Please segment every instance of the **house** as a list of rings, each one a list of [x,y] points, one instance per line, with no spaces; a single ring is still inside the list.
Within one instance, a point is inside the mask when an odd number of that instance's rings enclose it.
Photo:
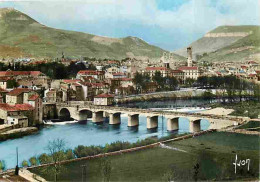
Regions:
[[[18,123],[20,127],[26,127],[32,125],[34,121],[33,120],[33,116],[32,116],[34,109],[34,107],[29,104],[19,104],[11,105],[6,103],[2,103],[1,105],[0,103],[0,123],[3,124],[16,124]]]
[[[109,105],[112,105],[114,100],[114,96],[109,94],[101,94],[94,97],[94,105],[107,105],[105,106]]]
[[[28,103],[29,91],[30,93],[31,89],[25,88],[17,88],[15,89],[14,89],[8,93],[7,92],[6,99],[6,103],[13,105],[17,104]]]
[[[9,92],[7,90],[0,88],[0,103],[5,103],[6,101],[6,94]]]
[[[188,78],[197,80],[197,79],[199,76],[199,72],[198,67],[194,66],[190,67],[191,66],[184,66],[177,68],[182,71],[183,73],[184,71],[184,80],[188,79]]]
[[[170,75],[171,71],[171,70],[165,67],[146,67],[144,73],[148,74],[151,78],[152,77],[155,75],[155,72],[160,72],[162,77],[166,77]]]
[[[46,75],[39,71],[16,71],[8,70],[6,71],[0,71],[0,77],[14,77],[19,79],[20,78],[27,78],[31,77],[38,78],[46,78]]]
[[[42,116],[43,118],[42,113],[43,108],[42,104],[42,100],[38,94],[33,94],[35,95],[31,95],[28,99],[28,103],[32,106],[34,107],[33,117],[34,121],[35,122],[39,124],[43,123],[42,122]]]
[[[185,76],[184,78],[185,73],[181,70],[172,70],[171,72],[171,76],[176,78],[179,82],[179,83],[183,83]]]
[[[8,77],[0,77],[0,88],[3,89],[7,89],[7,83],[10,78]]]
[[[104,80],[105,78],[105,73],[104,71],[88,70],[80,70],[77,74],[76,78],[79,79],[83,78],[81,77],[85,77],[89,76],[99,80]]]

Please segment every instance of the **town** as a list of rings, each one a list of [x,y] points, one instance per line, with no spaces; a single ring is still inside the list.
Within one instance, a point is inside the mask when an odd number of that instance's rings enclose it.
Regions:
[[[80,65],[80,67],[86,69],[77,71],[76,77],[66,79],[53,79],[46,73],[39,71],[16,71],[17,67],[25,67],[28,65],[35,65],[49,62],[43,61],[28,61],[28,59],[19,59],[5,64],[10,65],[9,69],[5,71],[0,71],[1,105],[0,103],[1,123],[1,128],[8,127],[11,125],[17,125],[20,127],[34,126],[38,124],[42,124],[43,119],[50,119],[47,112],[43,114],[43,108],[45,103],[64,103],[72,101],[88,101],[95,105],[113,105],[115,97],[122,96],[126,96],[136,94],[149,93],[166,90],[167,91],[179,89],[181,87],[196,87],[196,81],[202,77],[213,77],[234,76],[244,80],[258,84],[260,83],[260,64],[252,60],[240,63],[220,63],[222,62],[201,65],[197,64],[192,58],[192,47],[187,47],[187,61],[177,61],[173,60],[170,53],[164,53],[160,60],[153,62],[127,59],[123,60],[106,60],[102,61],[98,60],[89,61],[85,60],[73,60],[69,61],[64,58],[60,60],[61,64],[68,65]],[[168,87],[163,89],[161,80],[165,80],[164,85]]]
[[[260,30],[259,23],[252,18],[255,14],[247,9],[241,9],[241,13],[228,17],[233,13],[224,8],[234,9],[235,5],[222,2],[209,3],[205,1],[169,2],[159,0],[143,3],[134,0],[128,3],[124,2],[105,2],[56,2],[50,3],[40,2],[0,3],[0,181],[187,181],[226,181],[259,180],[260,92],[260,63],[259,54]],[[239,2],[243,6],[254,6]]]

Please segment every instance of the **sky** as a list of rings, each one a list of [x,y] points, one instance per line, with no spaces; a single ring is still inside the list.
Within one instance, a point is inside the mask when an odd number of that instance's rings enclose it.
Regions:
[[[129,36],[138,37],[149,43],[160,47],[166,50],[171,51],[188,46],[192,42],[198,39],[211,30],[222,25],[260,25],[260,0],[83,0],[52,0],[12,1],[0,0],[0,7],[12,7],[30,16],[40,23],[55,28],[84,32],[103,36],[119,38]]]

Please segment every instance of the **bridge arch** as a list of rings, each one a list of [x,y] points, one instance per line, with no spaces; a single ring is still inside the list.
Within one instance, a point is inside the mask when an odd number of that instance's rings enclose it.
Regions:
[[[179,118],[181,117],[175,117],[173,118],[168,118],[167,121],[167,129],[168,131],[172,131],[179,130]]]
[[[92,114],[93,114],[91,110],[85,109],[81,110],[79,112],[79,120],[87,120],[88,118],[92,118]]]
[[[201,122],[202,118],[197,119],[191,120],[190,121],[190,132],[193,132],[191,133],[195,132],[199,132],[201,129]]]
[[[66,108],[62,108],[59,112],[59,119],[62,120],[67,121],[71,119],[71,115],[69,110]]]

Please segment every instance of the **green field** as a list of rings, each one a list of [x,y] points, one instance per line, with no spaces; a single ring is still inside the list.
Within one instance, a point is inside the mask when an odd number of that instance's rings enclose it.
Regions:
[[[158,147],[153,149],[149,149],[132,153],[124,154],[117,156],[112,156],[107,159],[111,161],[111,176],[110,181],[165,181],[165,176],[171,176],[174,180],[181,181],[193,181],[197,177],[198,180],[230,180],[253,179],[259,179],[259,137],[232,133],[216,132],[180,141],[168,143],[167,146],[177,148],[186,151],[186,152],[162,148]],[[101,164],[100,159],[94,159],[92,160],[75,162],[64,165],[65,169],[62,174],[59,175],[58,179],[64,181],[82,181],[82,169],[81,165],[87,165],[86,175],[83,175],[83,180],[87,179],[89,181],[102,181]],[[249,171],[247,171],[247,167],[237,167],[237,174],[234,173],[234,163],[236,154],[238,155],[238,159],[250,159],[251,162]],[[42,169],[34,169],[33,172],[41,175],[48,180],[54,180],[54,174],[47,174],[42,172]],[[198,164],[197,175],[195,175],[194,165]]]

